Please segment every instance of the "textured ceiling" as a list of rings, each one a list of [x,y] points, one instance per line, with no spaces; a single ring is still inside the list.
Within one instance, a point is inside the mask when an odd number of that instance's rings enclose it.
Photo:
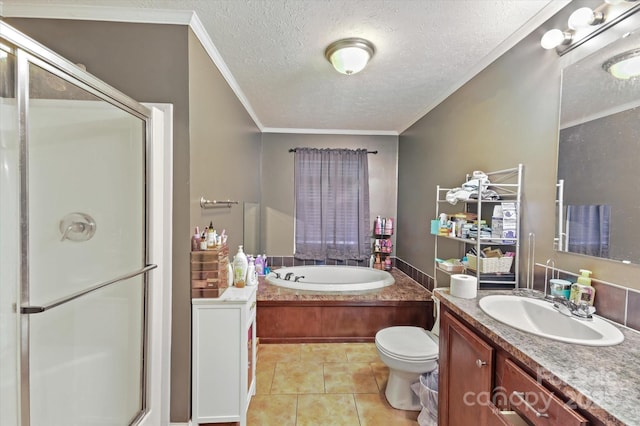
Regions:
[[[400,133],[476,74],[500,53],[531,31],[559,8],[544,0],[239,0],[3,0],[4,16],[83,17],[90,20],[92,13],[101,13],[110,20],[144,20],[144,13],[181,10],[195,12],[229,72],[226,77],[262,131],[293,131],[388,134]],[[374,43],[377,52],[365,71],[352,76],[345,76],[334,71],[324,57],[324,50],[331,42],[344,37],[363,37]]]

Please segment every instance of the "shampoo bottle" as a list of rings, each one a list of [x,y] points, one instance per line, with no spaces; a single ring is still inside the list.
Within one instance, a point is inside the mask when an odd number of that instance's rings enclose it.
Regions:
[[[192,236],[191,243],[191,250],[194,251],[199,251],[200,249],[200,241],[201,239],[199,229],[196,225],[194,235]]]
[[[264,275],[264,262],[262,258],[262,255],[258,255],[255,260],[255,266],[256,274],[259,275]]]
[[[239,245],[238,251],[234,259],[234,285],[240,288],[245,287],[248,265],[248,261],[247,257],[243,251],[243,246]]]

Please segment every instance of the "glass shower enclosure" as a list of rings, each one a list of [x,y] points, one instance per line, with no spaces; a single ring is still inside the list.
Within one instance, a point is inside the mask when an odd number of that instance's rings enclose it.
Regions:
[[[41,426],[135,425],[146,411],[147,356],[148,272],[156,266],[148,264],[147,147],[150,129],[149,110],[96,79],[88,73],[0,22],[0,300],[0,425]]]

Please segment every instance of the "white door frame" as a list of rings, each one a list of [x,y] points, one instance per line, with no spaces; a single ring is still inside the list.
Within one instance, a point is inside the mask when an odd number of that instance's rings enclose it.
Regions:
[[[159,267],[149,272],[149,300],[148,321],[149,327],[147,379],[147,412],[137,425],[144,426],[169,426],[170,392],[171,318],[172,310],[171,298],[172,268],[172,228],[173,112],[173,104],[144,103],[152,110],[151,119],[151,140],[148,145],[150,160],[148,164],[150,180],[149,195],[149,262]]]

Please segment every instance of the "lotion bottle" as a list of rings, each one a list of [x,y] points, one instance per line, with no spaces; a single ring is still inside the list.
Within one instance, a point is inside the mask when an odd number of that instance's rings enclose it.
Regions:
[[[238,251],[234,259],[234,285],[240,288],[245,287],[246,283],[246,279],[248,266],[248,261],[247,257],[243,251],[243,246],[239,245]]]

